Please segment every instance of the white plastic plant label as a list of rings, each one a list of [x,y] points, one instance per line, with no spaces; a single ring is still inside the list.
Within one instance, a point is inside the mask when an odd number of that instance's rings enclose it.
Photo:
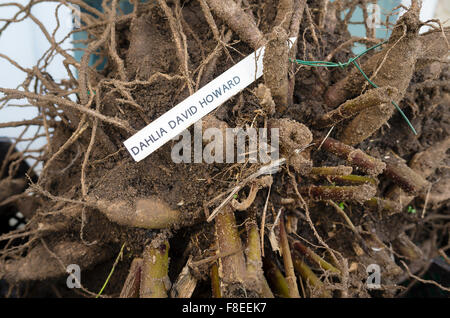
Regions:
[[[167,142],[178,135],[183,131],[232,97],[240,92],[263,75],[263,59],[265,47],[261,47],[238,63],[210,82],[193,94],[151,123],[129,138],[123,143],[135,161],[139,161],[145,158]],[[296,38],[289,38],[289,48],[295,43]]]

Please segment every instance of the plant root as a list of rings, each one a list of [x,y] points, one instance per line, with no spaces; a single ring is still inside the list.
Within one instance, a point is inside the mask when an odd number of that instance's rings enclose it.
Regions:
[[[272,95],[276,110],[282,114],[288,106],[288,68],[289,64],[288,60],[289,56],[288,35],[285,30],[281,27],[276,26],[268,36],[268,40],[266,46],[263,61],[264,68],[263,69],[263,74],[265,85],[269,88]]]
[[[113,202],[102,200],[95,201],[92,199],[88,200],[109,218],[111,221],[122,225],[150,229],[163,229],[177,226],[181,224],[181,219],[180,212],[171,208],[159,198],[148,198],[144,199],[138,199],[134,208],[126,201]]]
[[[229,0],[205,0],[212,11],[230,27],[233,31],[237,33],[242,40],[250,45],[254,49],[256,49],[264,44],[264,39],[263,35],[255,23],[252,17],[245,12],[243,10],[235,1]]]
[[[375,88],[353,99],[349,100],[342,104],[337,108],[327,113],[314,123],[317,128],[331,127],[344,120],[352,117],[366,109],[377,106],[380,104],[389,104],[393,97],[398,95],[397,89],[389,86],[385,87],[381,87]],[[345,142],[346,138],[342,137],[342,142],[352,145],[353,143]],[[363,123],[367,125],[367,122]]]
[[[360,149],[356,149],[332,138],[328,137],[322,144],[323,149],[334,154],[343,159],[344,159],[351,165],[358,168],[364,172],[371,176],[376,176],[383,172],[387,164],[376,158],[370,156],[366,154]]]
[[[97,263],[108,259],[112,254],[106,251],[103,246],[97,245],[87,246],[80,242],[74,241],[61,241],[48,247],[42,244],[38,244],[29,250],[25,257],[6,261],[0,270],[0,276],[11,282],[16,282],[34,280],[42,280],[50,278],[56,278],[66,274],[66,267],[70,264],[80,264],[84,268],[88,268]]]

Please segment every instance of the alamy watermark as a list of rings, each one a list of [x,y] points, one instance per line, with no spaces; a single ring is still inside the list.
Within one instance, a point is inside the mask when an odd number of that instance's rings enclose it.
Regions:
[[[81,288],[81,270],[79,265],[75,264],[71,264],[67,266],[66,271],[69,275],[66,280],[66,284],[68,288],[72,289],[73,288]]]
[[[371,264],[367,266],[366,271],[368,275],[368,277],[366,281],[366,287],[369,289],[380,289],[381,287],[381,270],[379,265],[377,264]]]
[[[250,163],[267,163],[279,159],[279,128],[255,128],[251,127],[243,128],[221,128],[211,127],[203,129],[203,121],[201,120],[194,124],[194,130],[193,139],[191,132],[186,129],[179,135],[172,140],[179,141],[172,146],[171,157],[174,163],[179,163],[243,163],[247,161]]]
[[[373,29],[380,28],[381,26],[381,10],[379,5],[374,3],[369,3],[366,8],[368,16],[366,20],[366,23],[369,28]]]

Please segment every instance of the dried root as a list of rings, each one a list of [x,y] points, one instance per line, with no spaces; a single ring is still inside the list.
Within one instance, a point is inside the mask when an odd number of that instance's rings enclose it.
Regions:
[[[273,179],[271,176],[264,176],[252,182],[249,194],[247,198],[243,201],[239,202],[235,199],[234,198],[231,202],[231,206],[236,210],[240,211],[244,211],[248,209],[251,205],[255,199],[257,194],[260,189],[265,187],[269,187],[272,185]]]
[[[142,270],[143,260],[142,258],[134,258],[130,266],[129,272],[123,286],[119,298],[138,298],[139,296],[141,277]]]

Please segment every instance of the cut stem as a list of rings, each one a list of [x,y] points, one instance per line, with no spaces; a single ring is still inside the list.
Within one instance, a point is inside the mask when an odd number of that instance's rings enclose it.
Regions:
[[[329,291],[325,290],[324,285],[305,262],[304,262],[299,258],[295,257],[294,260],[294,265],[295,269],[298,273],[308,285],[309,284],[313,289],[317,289],[321,291],[320,292],[321,297],[326,298],[331,298],[331,294]]]
[[[268,285],[263,273],[260,240],[258,227],[255,221],[251,221],[246,224],[247,230],[248,239],[247,246],[247,271],[248,275],[256,284],[256,290],[258,294],[265,298],[274,298],[273,294],[268,286]]]
[[[218,267],[217,262],[214,262],[211,267],[210,274],[211,282],[212,294],[213,298],[222,298],[220,287],[219,271]]]
[[[385,103],[389,103],[392,99],[398,92],[398,90],[389,86],[372,89],[357,97],[353,99],[349,100],[342,104],[337,108],[327,113],[318,120],[315,124],[316,127],[320,128],[333,126],[343,120],[351,117],[368,108],[376,106]]]
[[[383,172],[387,164],[376,158],[370,156],[366,154],[360,149],[356,149],[348,145],[329,137],[323,142],[322,146],[326,151],[330,152],[347,161],[349,164],[358,168],[369,175],[375,176]]]
[[[273,291],[277,296],[285,298],[289,298],[290,296],[288,284],[285,278],[278,267],[273,260],[267,256],[263,258],[263,264],[264,272],[270,286]]]
[[[291,298],[300,298],[299,292],[294,271],[294,268],[291,254],[288,240],[285,227],[284,218],[284,213],[282,212],[280,219],[280,238],[281,248],[284,264],[286,274],[286,278],[288,285],[289,290],[289,294]]]
[[[176,281],[172,286],[170,294],[171,298],[190,298],[192,295],[197,285],[197,279],[191,274],[190,267],[192,259],[191,255],[180,273]]]
[[[143,255],[142,276],[141,275],[140,296],[142,298],[167,298],[168,283],[169,281],[168,275],[169,257],[168,258],[169,245],[167,241],[155,248],[151,243],[145,247]]]
[[[301,253],[301,254],[305,255],[310,259],[319,265],[322,269],[330,271],[336,274],[341,274],[340,270],[335,267],[331,264],[326,261],[318,255],[313,251],[304,245],[299,241],[295,241],[293,244],[294,249]]]
[[[325,178],[331,182],[334,182],[340,184],[351,185],[355,185],[370,184],[376,186],[377,186],[379,182],[376,178],[368,176],[352,175],[344,175],[340,176],[336,175],[331,175],[333,176],[328,176]]]
[[[332,175],[338,175],[340,176],[345,175],[349,175],[352,173],[353,169],[352,167],[340,165],[339,166],[332,167],[334,166],[313,167],[310,173],[310,174],[315,175],[320,175],[318,176],[327,175],[325,176]]]
[[[377,197],[374,197],[364,203],[364,205],[372,209],[376,209],[382,213],[384,213],[388,215],[390,215],[401,212],[402,208],[402,206],[397,202]]]
[[[239,293],[244,286],[242,286],[246,276],[246,267],[242,244],[237,228],[233,209],[228,203],[215,218],[215,228],[219,254],[226,255],[228,254],[228,256],[221,257],[220,262],[219,273],[221,280],[221,289],[223,297],[229,297],[238,296],[233,293]]]
[[[401,188],[405,191],[411,194],[416,195],[421,191],[429,186],[429,182],[423,177],[418,173],[406,165],[401,159],[396,157],[394,154],[385,159],[386,164],[386,168],[384,171],[384,175],[389,178]]]
[[[320,201],[335,200],[340,201],[344,201],[351,200],[359,202],[364,202],[370,199],[375,196],[376,192],[376,188],[367,184],[359,186],[319,186],[299,187],[298,189],[301,194],[305,195],[314,200]]]

